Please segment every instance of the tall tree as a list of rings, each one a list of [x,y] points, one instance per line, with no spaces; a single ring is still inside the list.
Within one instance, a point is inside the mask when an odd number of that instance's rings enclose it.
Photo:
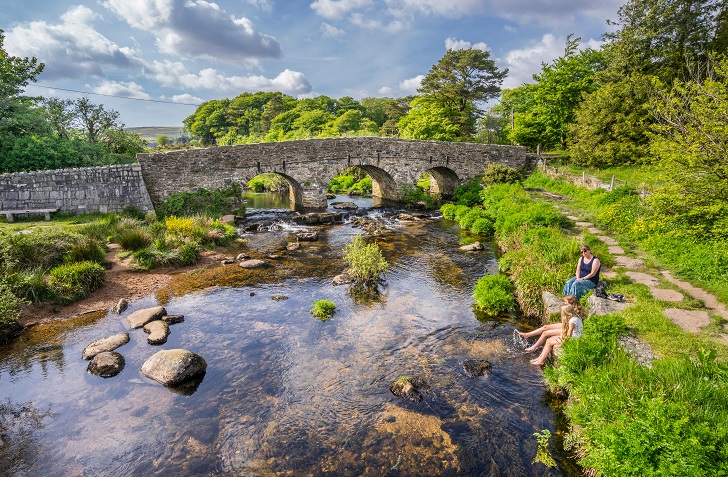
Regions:
[[[568,36],[564,55],[548,64],[543,63],[541,72],[533,76],[535,83],[524,85],[514,91],[504,95],[504,104],[515,112],[514,124],[509,136],[513,142],[535,148],[539,144],[547,149],[556,148],[566,149],[567,144],[568,128],[575,120],[575,111],[582,101],[584,94],[592,92],[596,88],[595,75],[603,66],[601,52],[588,48],[579,52],[580,39]]]
[[[98,142],[102,139],[105,132],[114,129],[122,129],[124,125],[119,122],[119,113],[113,109],[107,110],[101,105],[96,105],[91,102],[87,96],[74,101],[74,117],[76,126],[80,128],[84,133],[88,141],[93,143]]]
[[[475,130],[475,123],[481,112],[481,104],[497,96],[500,92],[500,87],[509,70],[500,71],[494,61],[490,59],[490,52],[471,48],[471,49],[454,50],[450,49],[446,53],[424,78],[418,91],[440,105],[442,110],[450,111],[450,120],[459,127],[459,135],[463,138],[471,138]]]

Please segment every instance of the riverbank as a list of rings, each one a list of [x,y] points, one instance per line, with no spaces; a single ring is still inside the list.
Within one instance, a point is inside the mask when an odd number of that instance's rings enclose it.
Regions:
[[[224,258],[224,250],[207,250],[202,253],[200,261],[193,265],[182,267],[167,267],[145,271],[138,270],[131,263],[131,257],[119,258],[120,246],[111,242],[105,259],[108,264],[104,285],[82,300],[65,305],[56,304],[26,305],[21,312],[19,323],[24,329],[40,324],[71,319],[90,313],[98,312],[109,309],[118,303],[121,298],[131,301],[152,295],[169,284],[175,274],[184,273],[197,269],[206,267],[213,263],[218,262]]]

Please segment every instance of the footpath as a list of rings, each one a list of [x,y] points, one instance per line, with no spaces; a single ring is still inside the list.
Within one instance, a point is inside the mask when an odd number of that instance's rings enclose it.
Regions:
[[[608,246],[608,252],[616,259],[613,269],[602,268],[601,276],[606,280],[615,279],[621,270],[632,282],[646,285],[655,299],[666,304],[663,310],[664,315],[687,333],[697,333],[711,323],[711,313],[728,320],[728,309],[712,294],[689,283],[674,277],[669,270],[658,270],[646,267],[644,259],[640,258],[636,252],[631,250],[626,250],[613,238],[607,235],[591,223],[583,221],[578,217],[571,215],[566,215],[579,228],[593,234],[601,241]],[[704,303],[703,309],[695,310],[690,310],[669,306],[669,304],[682,302],[686,296]],[[728,328],[724,323],[723,330],[718,337],[719,341],[728,344]]]

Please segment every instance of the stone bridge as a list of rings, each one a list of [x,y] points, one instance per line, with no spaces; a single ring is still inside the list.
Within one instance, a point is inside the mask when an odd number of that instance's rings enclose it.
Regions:
[[[143,177],[153,203],[157,204],[173,193],[226,187],[235,182],[243,185],[259,174],[271,172],[279,174],[288,181],[292,210],[319,209],[327,207],[326,189],[332,178],[350,166],[359,167],[372,178],[373,196],[397,202],[400,198],[400,187],[405,184],[414,185],[425,172],[430,176],[431,192],[440,194],[445,197],[452,195],[455,187],[482,173],[487,165],[494,162],[505,164],[518,169],[530,166],[535,156],[522,147],[371,137],[325,138],[195,149],[137,155]]]

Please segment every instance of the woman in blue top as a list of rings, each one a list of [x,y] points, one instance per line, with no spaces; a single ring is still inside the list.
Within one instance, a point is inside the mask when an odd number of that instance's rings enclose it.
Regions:
[[[599,275],[601,264],[599,259],[593,255],[590,248],[583,244],[580,249],[582,255],[578,261],[576,269],[576,275],[567,281],[563,290],[563,295],[573,295],[580,298],[590,290],[597,286],[599,279]]]

